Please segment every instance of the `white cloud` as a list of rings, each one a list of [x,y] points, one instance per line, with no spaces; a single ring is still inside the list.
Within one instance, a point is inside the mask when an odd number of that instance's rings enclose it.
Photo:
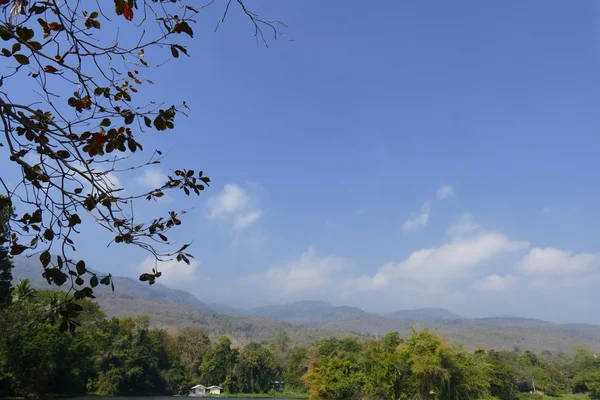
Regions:
[[[574,254],[573,252],[549,247],[550,248],[533,248],[519,263],[518,268],[523,274],[530,275],[572,275],[587,272],[600,266],[600,254],[584,253]]]
[[[259,209],[255,211],[252,211],[245,214],[237,214],[234,219],[233,229],[237,231],[240,231],[251,225],[257,221],[261,217],[262,213]]]
[[[436,248],[429,248],[415,251],[405,260],[398,263],[389,263],[384,265],[372,276],[365,276],[351,280],[350,285],[361,290],[375,290],[387,287],[398,281],[416,283],[431,291],[440,291],[446,282],[462,278],[469,272],[484,263],[509,253],[528,248],[530,243],[512,240],[503,234],[496,232],[479,232],[479,233],[454,238],[448,243]]]
[[[429,219],[430,211],[430,207],[428,202],[422,206],[419,214],[413,218],[405,221],[402,227],[404,233],[410,233],[423,228],[427,225]]]
[[[515,288],[519,281],[519,278],[512,275],[501,276],[496,274],[493,274],[475,282],[474,288],[481,291],[492,291],[494,292],[505,291]]]
[[[151,273],[153,268],[157,268],[158,271],[161,272],[161,277],[157,279],[157,282],[174,287],[190,287],[190,284],[199,279],[198,272],[200,263],[191,257],[189,265],[182,261],[180,262],[173,260],[162,262],[156,262],[155,257],[149,256],[140,263],[137,268],[139,273]],[[207,278],[203,278],[205,281]]]
[[[274,267],[270,268],[264,273],[260,275],[256,275],[243,279],[243,283],[257,283],[266,288],[272,288],[283,293],[291,294],[301,292],[312,292],[329,286],[334,283],[339,274],[348,268],[349,264],[343,259],[338,257],[332,256],[321,257],[317,256],[315,251],[311,246],[300,258],[280,267]]]
[[[455,195],[455,191],[453,187],[449,185],[445,184],[438,189],[437,194],[436,196],[438,200],[442,200],[451,197]]]
[[[252,206],[255,202],[243,188],[234,184],[226,184],[222,192],[216,196],[208,199],[209,219],[221,218],[225,219],[231,223],[234,230],[238,232],[245,229],[258,221],[262,215],[262,209]]]
[[[235,213],[243,210],[247,205],[249,201],[249,197],[245,190],[238,186],[233,184],[226,184],[222,192],[215,197],[208,198],[208,206],[210,211],[209,218],[215,218],[223,215]]]
[[[463,213],[460,217],[457,223],[453,224],[448,230],[448,235],[455,238],[464,237],[481,231],[481,227],[475,220],[472,214],[468,213]]]
[[[137,182],[142,185],[148,187],[152,189],[156,189],[162,187],[167,181],[167,176],[158,168],[151,167],[145,169],[142,175],[138,176],[136,179]]]

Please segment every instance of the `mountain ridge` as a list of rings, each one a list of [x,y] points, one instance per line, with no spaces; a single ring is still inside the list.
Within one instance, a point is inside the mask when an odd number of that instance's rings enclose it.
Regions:
[[[171,288],[158,283],[150,285],[131,278],[114,276],[116,288],[114,293],[107,287],[98,287],[95,293],[97,302],[108,317],[118,317],[148,315],[153,326],[174,330],[189,326],[201,327],[212,336],[229,335],[236,344],[242,345],[252,340],[256,341],[272,339],[283,329],[296,344],[308,344],[329,337],[342,337],[349,334],[377,338],[388,332],[395,331],[408,335],[412,329],[432,328],[456,343],[472,349],[477,347],[500,350],[528,349],[536,351],[548,350],[570,352],[577,345],[583,344],[600,353],[600,326],[588,324],[558,324],[546,321],[512,316],[500,316],[484,318],[465,318],[441,308],[425,308],[413,310],[401,310],[384,315],[369,313],[359,308],[347,306],[335,306],[322,301],[302,301],[243,310],[224,305],[205,303],[186,291]],[[30,278],[35,288],[54,289],[41,276],[41,267],[35,259],[15,257],[14,280]]]

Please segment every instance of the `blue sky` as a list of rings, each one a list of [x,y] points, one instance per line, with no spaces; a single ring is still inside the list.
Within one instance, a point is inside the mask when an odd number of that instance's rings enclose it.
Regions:
[[[598,178],[600,83],[600,5],[595,1],[441,2],[278,1],[264,0],[247,3],[262,16],[286,21],[292,42],[271,41],[268,50],[251,39],[252,27],[235,8],[216,34],[211,32],[222,5],[215,5],[199,18],[195,39],[189,43],[191,58],[167,63],[150,92],[172,101],[185,99],[193,110],[189,118],[180,121],[176,131],[149,136],[146,141],[168,152],[166,163],[144,175],[120,176],[120,182],[139,189],[160,178],[165,171],[183,166],[204,170],[214,184],[201,198],[140,206],[143,214],[173,208],[190,209],[179,236],[193,239],[194,265],[164,265],[164,284],[189,290],[204,301],[248,306],[316,298],[378,311],[439,305],[468,316],[514,314],[563,322],[600,322],[595,305],[600,299],[600,182]],[[144,253],[122,246],[97,256],[97,268],[121,275],[135,276],[147,263]],[[91,254],[102,242],[92,230],[79,252]]]

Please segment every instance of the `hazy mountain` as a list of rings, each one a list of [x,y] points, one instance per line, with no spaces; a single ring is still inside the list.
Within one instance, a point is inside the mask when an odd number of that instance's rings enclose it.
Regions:
[[[225,304],[217,303],[210,303],[212,304],[208,304],[208,307],[215,312],[227,315],[245,315],[246,311],[244,310],[238,309]]]
[[[274,305],[261,307],[243,311],[244,315],[258,316],[279,321],[284,321],[299,325],[304,325],[318,327],[334,321],[354,316],[369,315],[364,311],[356,307],[340,306],[334,306],[328,303],[320,301],[300,301],[281,305]]]
[[[419,308],[421,309],[407,310],[400,310],[384,316],[389,318],[405,321],[438,321],[458,319],[462,319],[462,317],[447,310],[442,308]]]
[[[95,291],[98,298],[109,298],[116,297],[126,299],[135,299],[142,298],[178,304],[198,309],[209,311],[210,307],[203,303],[190,293],[182,290],[172,289],[159,283],[153,285],[149,285],[132,278],[124,277],[114,276],[113,281],[116,289],[114,293],[108,286],[98,286]],[[14,261],[13,276],[13,282],[25,278],[31,279],[35,287],[47,289],[55,289],[55,286],[51,286],[42,278],[42,268],[37,258],[15,257]]]
[[[188,292],[170,288],[158,283],[151,285],[131,278],[114,276],[115,293],[105,286],[98,286],[95,291],[96,300],[107,317],[119,317],[148,315],[153,326],[173,331],[188,326],[195,326],[203,329],[214,338],[227,334],[236,344],[272,339],[282,330],[286,331],[293,342],[306,345],[325,338],[345,336],[349,333],[333,328],[317,329],[309,327],[297,326],[287,323],[255,317],[226,315],[217,313],[210,307]],[[15,266],[13,270],[13,282],[26,278],[30,279],[35,288],[49,290],[62,288],[50,285],[41,277],[42,269],[37,258],[15,257]]]
[[[114,277],[116,289],[115,294],[105,286],[96,292],[98,304],[109,317],[148,315],[153,325],[173,330],[188,326],[198,326],[214,337],[225,334],[240,344],[253,340],[259,341],[274,338],[280,330],[285,330],[295,343],[307,344],[331,336],[340,337],[350,333],[365,337],[380,337],[388,332],[397,331],[403,334],[409,334],[412,328],[432,328],[457,343],[463,344],[469,349],[480,347],[487,349],[521,349],[563,351],[571,351],[576,345],[585,344],[595,351],[600,351],[600,326],[581,324],[556,324],[540,320],[506,316],[473,319],[463,318],[444,309],[432,308],[399,311],[386,316],[371,314],[354,307],[337,307],[321,301],[306,301],[242,310],[219,304],[206,305],[188,292],[172,289],[160,284],[149,285],[130,278]],[[30,278],[38,288],[56,289],[41,278],[41,268],[37,260],[17,256],[13,273],[15,281],[25,277]]]

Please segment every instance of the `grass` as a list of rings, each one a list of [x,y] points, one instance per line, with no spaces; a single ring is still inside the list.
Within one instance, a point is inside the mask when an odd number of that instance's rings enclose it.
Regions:
[[[576,400],[591,400],[590,396],[583,394],[575,394],[565,395],[558,397],[553,397],[537,394],[519,394],[519,400]]]
[[[222,398],[266,398],[289,399],[308,399],[308,395],[306,393],[290,392],[285,391],[283,392],[279,392],[271,391],[273,392],[259,394],[251,393],[238,393],[234,394],[226,393],[220,396]]]

